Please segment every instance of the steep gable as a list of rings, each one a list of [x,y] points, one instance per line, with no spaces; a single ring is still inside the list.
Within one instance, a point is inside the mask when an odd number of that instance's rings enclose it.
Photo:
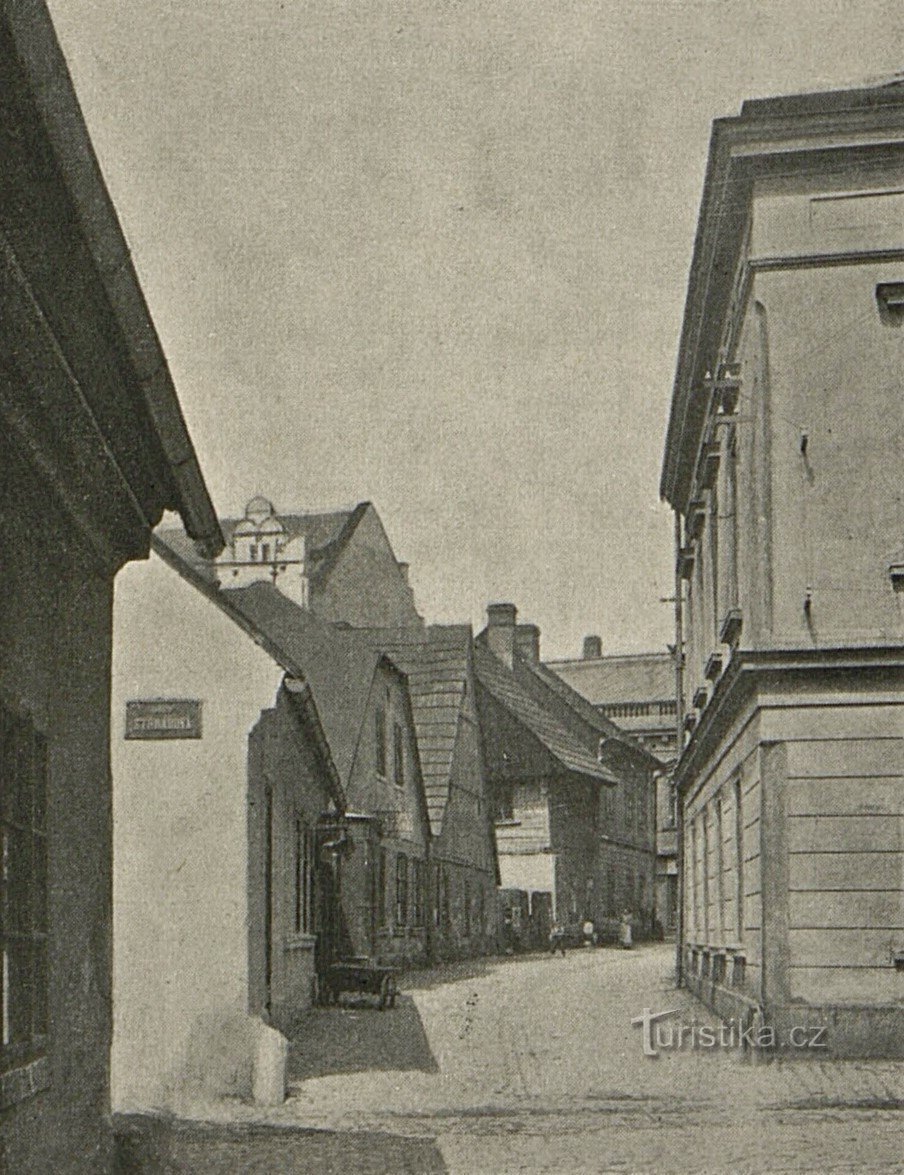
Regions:
[[[542,745],[560,768],[566,771],[587,776],[602,783],[611,784],[618,782],[617,778],[560,723],[549,709],[537,704],[519,684],[513,672],[479,642],[475,647],[475,667],[478,680],[483,689],[537,741]]]
[[[442,832],[444,811],[449,797],[450,782],[463,704],[470,675],[470,649],[472,637],[470,625],[430,626],[425,629],[368,629],[366,635],[404,671],[408,681],[431,827],[435,837]]]
[[[421,627],[423,622],[416,608],[413,593],[407,579],[407,568],[397,560],[381,520],[372,503],[363,503],[353,528],[348,528],[343,538],[331,548],[312,587],[311,608],[324,619],[336,623],[342,622],[358,627]]]

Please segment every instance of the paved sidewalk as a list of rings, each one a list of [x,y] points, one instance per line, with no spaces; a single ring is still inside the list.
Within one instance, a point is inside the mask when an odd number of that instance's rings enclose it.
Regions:
[[[642,1055],[641,1030],[630,1022],[644,1010],[678,1010],[675,1021],[716,1024],[691,997],[671,986],[671,949],[659,946],[630,951],[571,951],[564,959],[538,956],[481,962],[410,975],[398,1008],[381,1013],[366,1007],[313,1011],[294,1048],[292,1090],[286,1105],[264,1113],[249,1106],[207,1107],[208,1117],[343,1132],[366,1132],[436,1146],[424,1170],[440,1156],[446,1170],[467,1175],[502,1172],[695,1171],[901,1170],[904,1153],[904,1067],[896,1064],[801,1060],[752,1063],[738,1048],[664,1051],[656,1059]],[[315,1165],[296,1169],[313,1172],[335,1168]],[[386,1171],[419,1169],[388,1165]]]

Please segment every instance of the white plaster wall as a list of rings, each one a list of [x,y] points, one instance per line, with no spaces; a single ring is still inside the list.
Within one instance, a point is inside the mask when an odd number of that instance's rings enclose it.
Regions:
[[[114,1109],[170,1105],[189,1074],[190,1053],[202,1076],[225,1088],[242,1089],[250,1078],[243,1018],[247,1007],[247,735],[263,708],[272,705],[283,671],[219,609],[154,555],[148,562],[129,565],[116,577],[112,698],[112,758],[114,826],[114,1033],[112,1053],[112,1097]],[[202,700],[203,737],[199,740],[127,741],[123,738],[127,699],[183,696]]]

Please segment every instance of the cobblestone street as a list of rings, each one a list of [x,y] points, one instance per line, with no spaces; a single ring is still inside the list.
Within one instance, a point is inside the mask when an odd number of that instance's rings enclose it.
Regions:
[[[671,947],[655,946],[632,951],[572,951],[564,959],[539,956],[467,964],[410,975],[398,1008],[382,1013],[363,1007],[312,1012],[294,1048],[291,1096],[284,1106],[264,1114],[248,1106],[207,1107],[206,1118],[254,1130],[254,1135],[215,1146],[186,1132],[173,1152],[179,1170],[392,1171],[447,1170],[455,1173],[662,1170],[699,1171],[900,1170],[904,1145],[904,1082],[897,1064],[808,1060],[753,1062],[737,1048],[664,1051],[657,1059],[643,1056],[640,1028],[630,1025],[645,1007],[659,1011],[679,1009],[679,1020],[709,1023],[696,1003],[670,986]],[[291,1129],[277,1137],[256,1129],[262,1122]],[[291,1127],[327,1132],[299,1136]],[[270,1159],[255,1166],[266,1146]]]

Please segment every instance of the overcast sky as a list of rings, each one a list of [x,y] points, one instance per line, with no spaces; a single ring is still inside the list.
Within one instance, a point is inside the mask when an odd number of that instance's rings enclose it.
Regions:
[[[712,118],[737,112],[743,98],[836,85],[896,71],[904,65],[904,7],[899,0],[649,0],[644,4],[563,0],[353,0],[48,0],[51,12],[219,514],[234,515],[254,492],[264,492],[281,510],[313,509],[373,499],[400,558],[408,560],[419,606],[429,621],[481,621],[488,600],[510,600],[543,630],[543,656],[576,655],[583,633],[599,632],[607,650],[661,647],[671,634],[672,551],[670,514],[658,500],[659,473],[686,281]]]

